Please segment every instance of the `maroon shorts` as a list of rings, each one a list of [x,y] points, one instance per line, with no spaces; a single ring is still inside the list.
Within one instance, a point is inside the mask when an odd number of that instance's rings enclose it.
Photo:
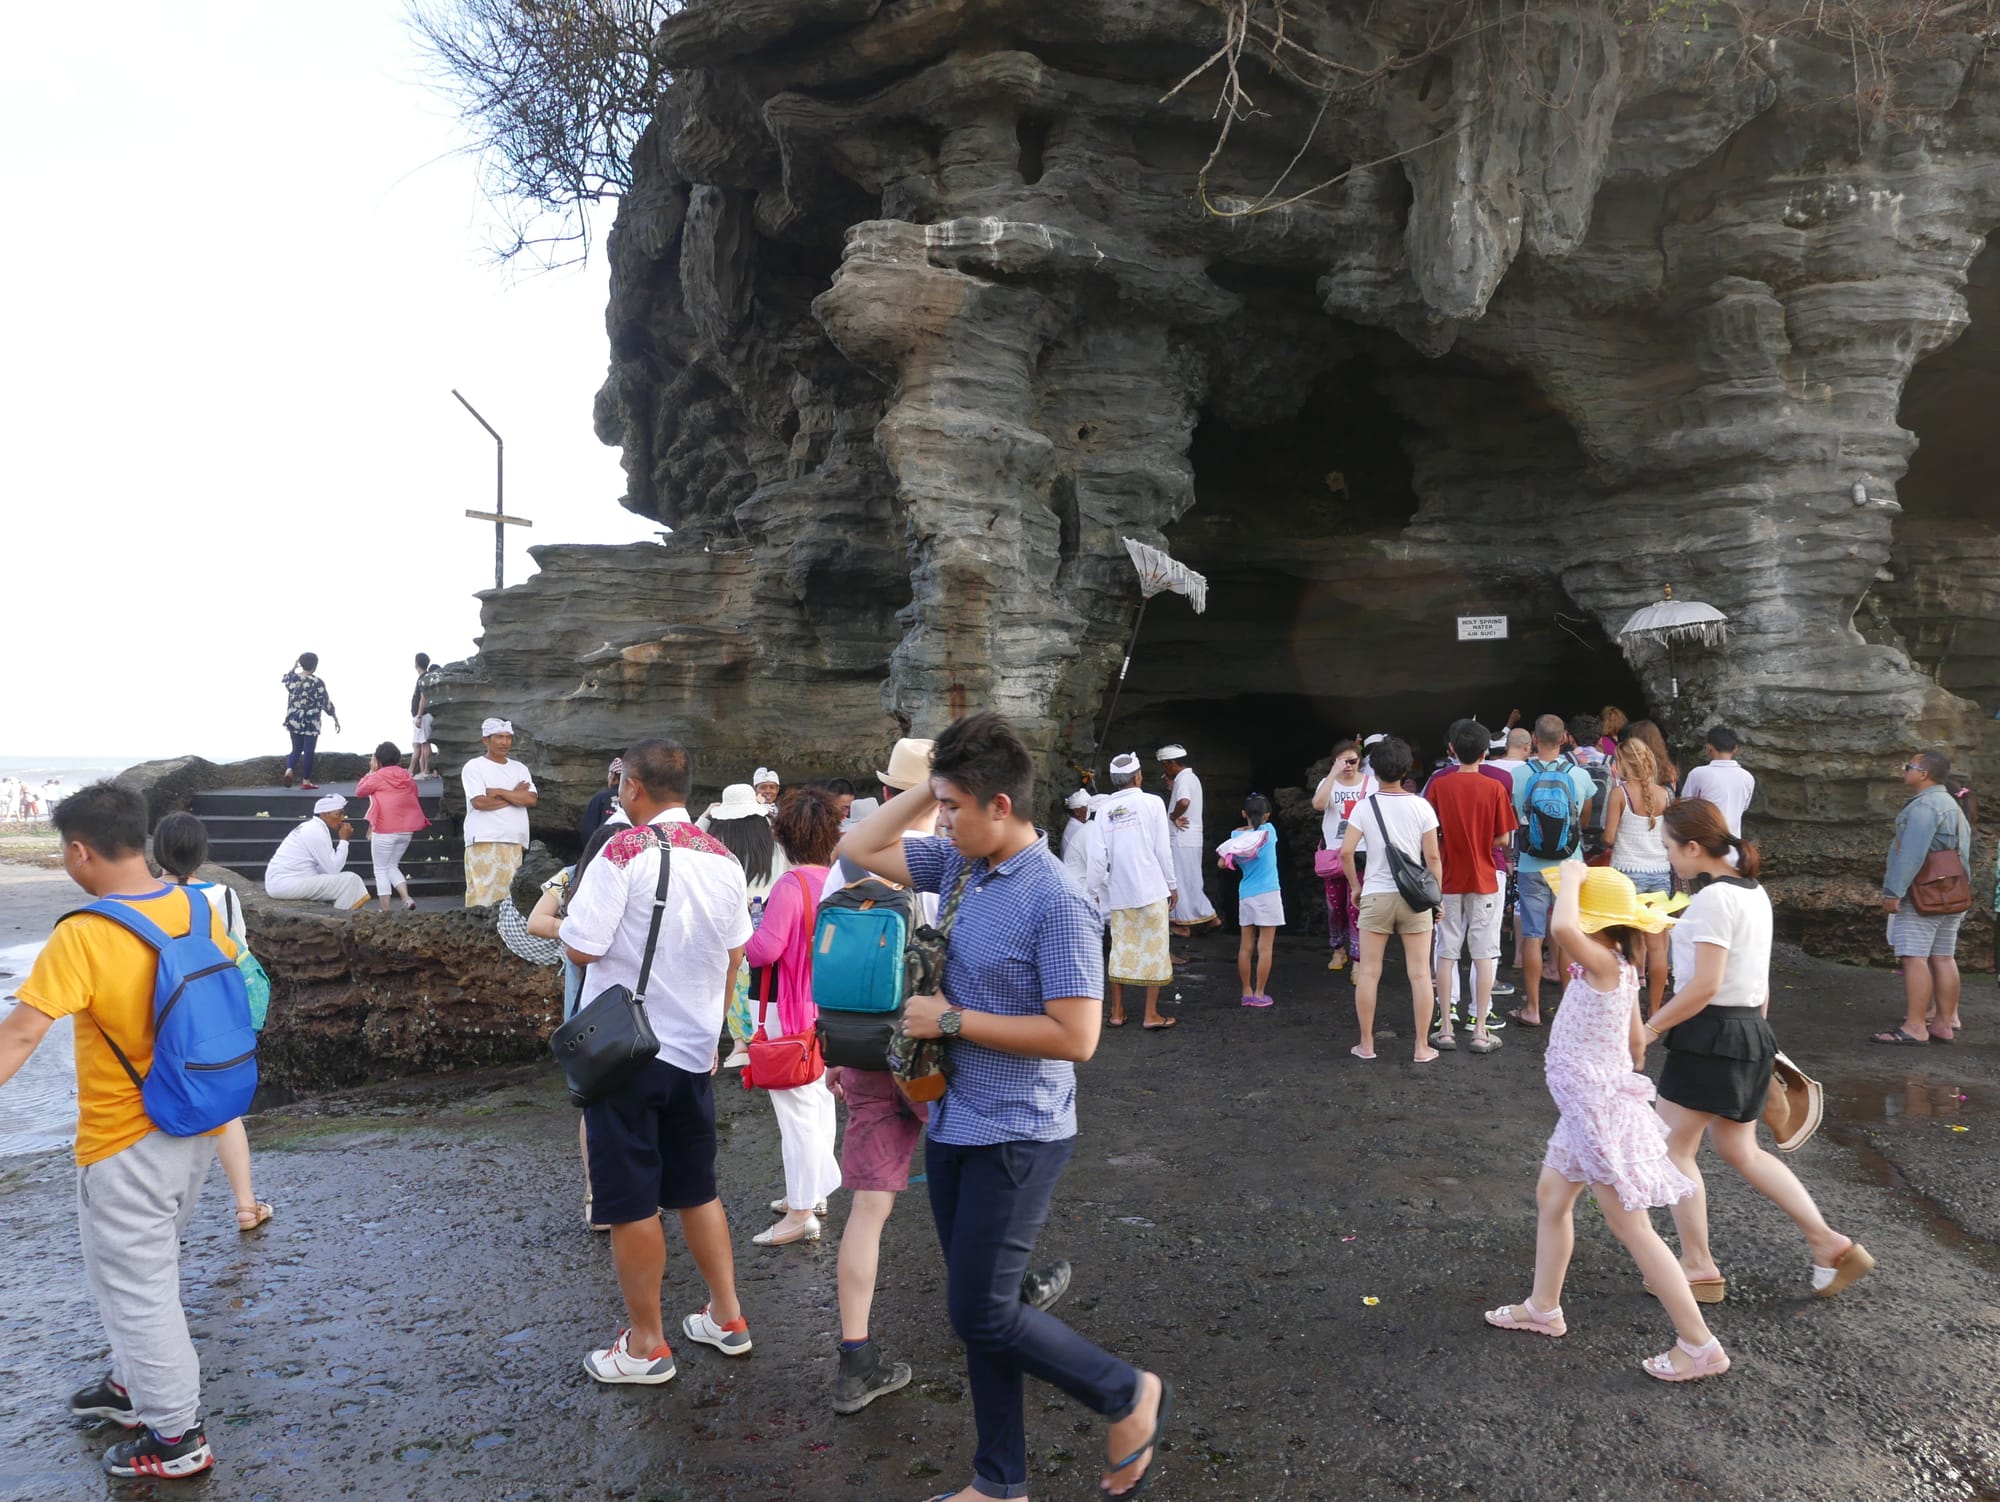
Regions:
[[[867,1071],[848,1068],[841,1070],[839,1078],[847,1109],[847,1121],[840,1154],[843,1187],[851,1191],[901,1192],[909,1187],[910,1162],[928,1118],[928,1104],[913,1104],[902,1095],[888,1071]]]

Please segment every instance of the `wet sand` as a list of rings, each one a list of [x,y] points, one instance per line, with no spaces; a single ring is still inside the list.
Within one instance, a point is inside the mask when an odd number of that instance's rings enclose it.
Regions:
[[[1948,1499],[2000,1495],[1999,1252],[2000,1019],[1990,977],[1968,977],[1968,1041],[1923,1051],[1870,1048],[1861,1037],[1898,1013],[1896,977],[1780,955],[1774,1023],[1791,1055],[1830,1084],[1828,1128],[1791,1161],[1832,1221],[1867,1242],[1881,1269],[1841,1300],[1810,1298],[1804,1247],[1784,1217],[1709,1159],[1712,1228],[1731,1291],[1711,1319],[1737,1364],[1724,1379],[1669,1388],[1636,1369],[1671,1333],[1599,1216],[1583,1208],[1561,1342],[1488,1330],[1479,1311],[1527,1292],[1533,1251],[1533,1180],[1554,1112],[1541,1081],[1542,1034],[1509,1028],[1502,1052],[1412,1068],[1406,1038],[1382,1039],[1379,1063],[1353,1062],[1351,986],[1307,940],[1281,946],[1270,1012],[1237,1006],[1232,939],[1197,941],[1175,1032],[1109,1031],[1079,1085],[1083,1133],[1040,1249],[1078,1267],[1062,1316],[1099,1343],[1170,1375],[1180,1409],[1149,1496],[1219,1502],[1370,1498]],[[843,1196],[818,1247],[752,1248],[782,1177],[769,1105],[731,1084],[720,1090],[724,1198],[737,1232],[739,1280],[757,1349],[738,1361],[678,1340],[679,1378],[663,1389],[597,1387],[579,1361],[623,1322],[605,1241],[582,1227],[573,1115],[547,1071],[528,1069],[386,1087],[296,1104],[252,1120],[260,1193],[278,1203],[273,1225],[240,1238],[218,1169],[185,1244],[186,1284],[218,1466],[197,1492],[215,1502],[335,1499],[918,1499],[968,1480],[973,1440],[961,1360],[945,1321],[941,1267],[920,1186],[900,1204],[886,1237],[875,1334],[917,1370],[913,1386],[843,1420],[826,1406],[837,1330],[832,1274]],[[117,1434],[70,1425],[62,1402],[104,1359],[74,1246],[72,1167],[55,1154],[0,1161],[8,1320],[0,1328],[0,1498],[150,1497],[99,1477],[95,1459]],[[1102,1424],[1056,1391],[1029,1384],[1034,1498],[1095,1498]],[[690,1263],[670,1231],[669,1321],[703,1300]],[[1406,992],[1390,981],[1381,1016],[1407,1030]]]

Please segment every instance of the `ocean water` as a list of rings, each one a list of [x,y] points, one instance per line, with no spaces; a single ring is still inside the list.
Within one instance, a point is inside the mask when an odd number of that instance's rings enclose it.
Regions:
[[[0,1093],[0,1159],[66,1148],[74,1142],[77,1112],[72,1019],[57,1020],[34,1053]],[[0,1016],[19,1004],[14,998],[15,988],[26,979],[42,946],[37,943],[0,948]]]

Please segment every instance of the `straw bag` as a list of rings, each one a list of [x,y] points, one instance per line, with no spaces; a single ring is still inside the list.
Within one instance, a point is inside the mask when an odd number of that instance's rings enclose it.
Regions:
[[[1778,1149],[1788,1153],[1796,1150],[1811,1138],[1821,1124],[1824,1106],[1824,1094],[1822,1084],[1803,1073],[1783,1052],[1776,1055],[1771,1086],[1760,1118],[1771,1131]]]

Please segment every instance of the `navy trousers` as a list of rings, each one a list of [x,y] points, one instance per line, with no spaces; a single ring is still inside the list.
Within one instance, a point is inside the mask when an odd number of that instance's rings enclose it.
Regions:
[[[302,780],[311,780],[315,757],[317,733],[309,735],[289,731],[291,750],[286,762],[287,770],[296,770]]]
[[[1131,1413],[1138,1396],[1139,1370],[1082,1338],[1061,1321],[1022,1301],[1021,1288],[1037,1236],[1046,1220],[1055,1187],[1073,1151],[1073,1138],[1054,1142],[1018,1141],[972,1148],[928,1141],[926,1163],[930,1200],[947,1267],[949,1316],[966,1349],[968,1376],[977,1432],[974,1487],[983,1497],[1014,1498],[1028,1494],[1024,1378],[1030,1374],[1061,1389],[1095,1411],[1115,1420]]]

